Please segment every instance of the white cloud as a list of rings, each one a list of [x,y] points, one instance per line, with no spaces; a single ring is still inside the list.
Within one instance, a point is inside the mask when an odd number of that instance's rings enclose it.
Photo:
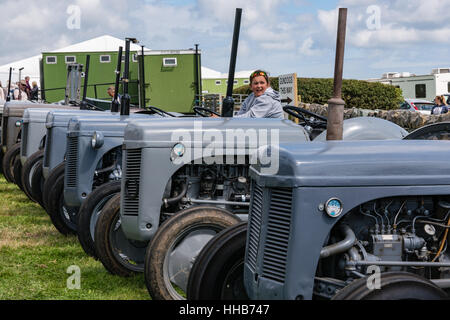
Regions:
[[[313,46],[314,42],[311,37],[310,37],[303,41],[303,42],[301,46],[298,51],[301,54],[307,56],[315,56],[321,53],[321,51],[319,50],[313,49]]]

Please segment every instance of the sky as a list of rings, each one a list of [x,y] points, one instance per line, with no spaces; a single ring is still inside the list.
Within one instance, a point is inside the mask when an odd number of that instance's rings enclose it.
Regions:
[[[338,8],[348,8],[344,68],[344,79],[359,79],[380,78],[384,72],[410,72],[416,74],[429,74],[434,67],[450,67],[450,0],[244,0],[67,0],[13,0],[0,0],[0,65],[26,58],[106,34],[119,38],[135,37],[147,48],[157,50],[193,48],[196,43],[202,51],[202,65],[224,73],[228,72],[235,13],[236,8],[243,8],[236,66],[236,71],[262,69],[266,70],[273,76],[296,72],[298,77],[333,77],[334,69]]]

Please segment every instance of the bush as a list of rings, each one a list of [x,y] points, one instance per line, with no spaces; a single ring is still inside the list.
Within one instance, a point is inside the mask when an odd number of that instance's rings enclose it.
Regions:
[[[342,91],[342,97],[345,102],[345,108],[379,109],[383,110],[396,109],[403,100],[402,90],[393,86],[374,82],[368,82],[360,80],[343,80]],[[333,79],[327,78],[298,78],[298,94],[301,96],[302,102],[309,103],[326,104],[333,94]],[[251,93],[250,87],[247,85],[235,89],[233,93],[247,94]],[[271,78],[271,86],[278,91],[278,78]]]

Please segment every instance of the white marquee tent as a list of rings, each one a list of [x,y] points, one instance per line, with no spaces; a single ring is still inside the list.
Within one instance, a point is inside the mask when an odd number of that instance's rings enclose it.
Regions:
[[[6,64],[0,67],[0,80],[5,87],[9,76],[9,70],[11,66],[13,69],[12,81],[17,82],[19,79],[19,69],[22,68],[21,73],[22,80],[26,76],[30,76],[31,82],[36,80],[39,84],[40,77],[39,62],[43,55],[37,55],[32,57]],[[56,53],[67,52],[98,52],[117,51],[120,45],[125,49],[125,41],[108,35],[98,37],[55,50],[51,51]],[[137,44],[130,43],[130,50],[135,51],[141,50],[141,47]],[[149,49],[145,48],[143,49],[147,50]]]

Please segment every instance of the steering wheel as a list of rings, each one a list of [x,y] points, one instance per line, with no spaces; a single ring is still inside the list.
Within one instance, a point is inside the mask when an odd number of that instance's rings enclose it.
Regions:
[[[313,128],[326,128],[327,124],[327,118],[312,112],[300,107],[290,106],[283,106],[283,110],[290,115],[301,120],[307,125]],[[310,117],[309,119],[306,117]]]
[[[93,104],[86,101],[81,101],[80,106],[81,108],[79,109],[85,108],[89,110],[100,111],[105,111],[105,110]],[[90,108],[87,108],[88,107]]]
[[[176,116],[168,112],[156,107],[152,106],[147,106],[148,110],[152,111],[157,114],[162,115],[160,116],[165,117],[169,116],[172,117],[176,117]]]
[[[221,114],[218,113],[209,109],[203,107],[199,107],[197,106],[193,108],[194,112],[199,115],[203,117],[210,117],[211,114],[217,115],[217,116],[221,117]],[[208,113],[210,114],[207,114]]]

